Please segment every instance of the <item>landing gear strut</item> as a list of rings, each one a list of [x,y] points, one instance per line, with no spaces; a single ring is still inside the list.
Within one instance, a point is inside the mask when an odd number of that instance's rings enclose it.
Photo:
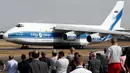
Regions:
[[[29,46],[26,45],[22,45],[20,49],[29,49]]]
[[[84,46],[82,45],[74,45],[73,47],[77,49],[84,49]]]

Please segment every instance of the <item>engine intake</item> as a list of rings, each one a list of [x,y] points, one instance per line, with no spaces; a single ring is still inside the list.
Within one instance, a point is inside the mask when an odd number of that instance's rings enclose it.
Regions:
[[[87,36],[87,41],[90,42],[92,41],[92,37],[90,36],[91,35]]]
[[[77,39],[77,35],[75,33],[71,32],[68,32],[64,34],[63,35],[62,37],[64,40],[73,41]]]
[[[93,43],[97,43],[101,42],[101,37],[99,36],[88,35],[90,36],[86,36],[88,37],[86,38],[88,42]]]

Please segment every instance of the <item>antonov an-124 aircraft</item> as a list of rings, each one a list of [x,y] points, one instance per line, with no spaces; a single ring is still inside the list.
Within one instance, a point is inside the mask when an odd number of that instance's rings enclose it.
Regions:
[[[123,35],[126,36],[130,36],[130,33],[126,32],[116,31],[119,30],[125,30],[124,28],[120,27],[122,14],[123,13],[124,1],[118,1],[115,6],[105,20],[101,25],[85,25],[67,24],[61,24],[43,23],[20,23],[18,24],[14,27],[6,32],[3,36],[6,41],[11,42],[22,45],[21,48],[28,48],[28,45],[40,45],[44,46],[48,45],[53,45],[55,49],[58,48],[63,48],[67,47],[72,46],[76,48],[85,48],[83,47],[91,43],[98,43],[103,42],[109,40],[114,36],[119,36]]]

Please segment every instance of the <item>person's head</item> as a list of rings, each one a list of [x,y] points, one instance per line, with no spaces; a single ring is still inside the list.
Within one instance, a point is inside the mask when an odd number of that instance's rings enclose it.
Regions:
[[[94,52],[90,52],[89,55],[89,60],[93,59],[92,58],[92,53]]]
[[[13,55],[9,55],[9,60],[15,59],[14,58],[14,56]]]
[[[74,57],[79,57],[79,53],[77,52],[75,52],[74,55]]]
[[[75,48],[73,47],[70,48],[70,53],[74,53],[75,52]]]
[[[77,58],[74,62],[76,66],[82,66],[84,62],[84,59],[82,55],[81,55],[78,57]]]
[[[56,49],[53,49],[52,52],[52,56],[57,56],[57,52]]]
[[[94,51],[91,56],[93,57],[91,58],[96,58],[96,53]]]
[[[96,53],[96,58],[99,59],[101,58],[101,53]]]
[[[117,39],[115,38],[113,38],[112,37],[111,42],[112,45],[117,44]]]
[[[78,60],[76,59],[81,55],[77,52],[75,52],[74,55],[74,60]]]
[[[23,61],[26,59],[26,55],[24,54],[23,55],[22,53],[21,58]]]
[[[42,51],[41,54],[42,57],[46,57],[46,55],[45,51]]]
[[[32,51],[30,51],[28,55],[30,59],[31,57],[32,59]]]
[[[58,54],[59,59],[60,58],[64,57],[64,52],[62,51],[61,50]]]
[[[38,50],[34,50],[33,52],[32,50],[32,58],[36,59],[39,58],[40,53],[39,52]]]

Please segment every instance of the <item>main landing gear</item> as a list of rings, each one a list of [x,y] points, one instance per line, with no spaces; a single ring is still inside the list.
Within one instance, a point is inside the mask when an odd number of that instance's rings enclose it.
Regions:
[[[29,49],[29,46],[26,45],[22,45],[20,49]]]
[[[86,47],[82,45],[74,45],[73,47],[77,49],[84,49]]]
[[[54,45],[53,48],[56,49],[70,49],[71,46],[75,48],[76,49],[84,49],[86,47],[83,45]]]

